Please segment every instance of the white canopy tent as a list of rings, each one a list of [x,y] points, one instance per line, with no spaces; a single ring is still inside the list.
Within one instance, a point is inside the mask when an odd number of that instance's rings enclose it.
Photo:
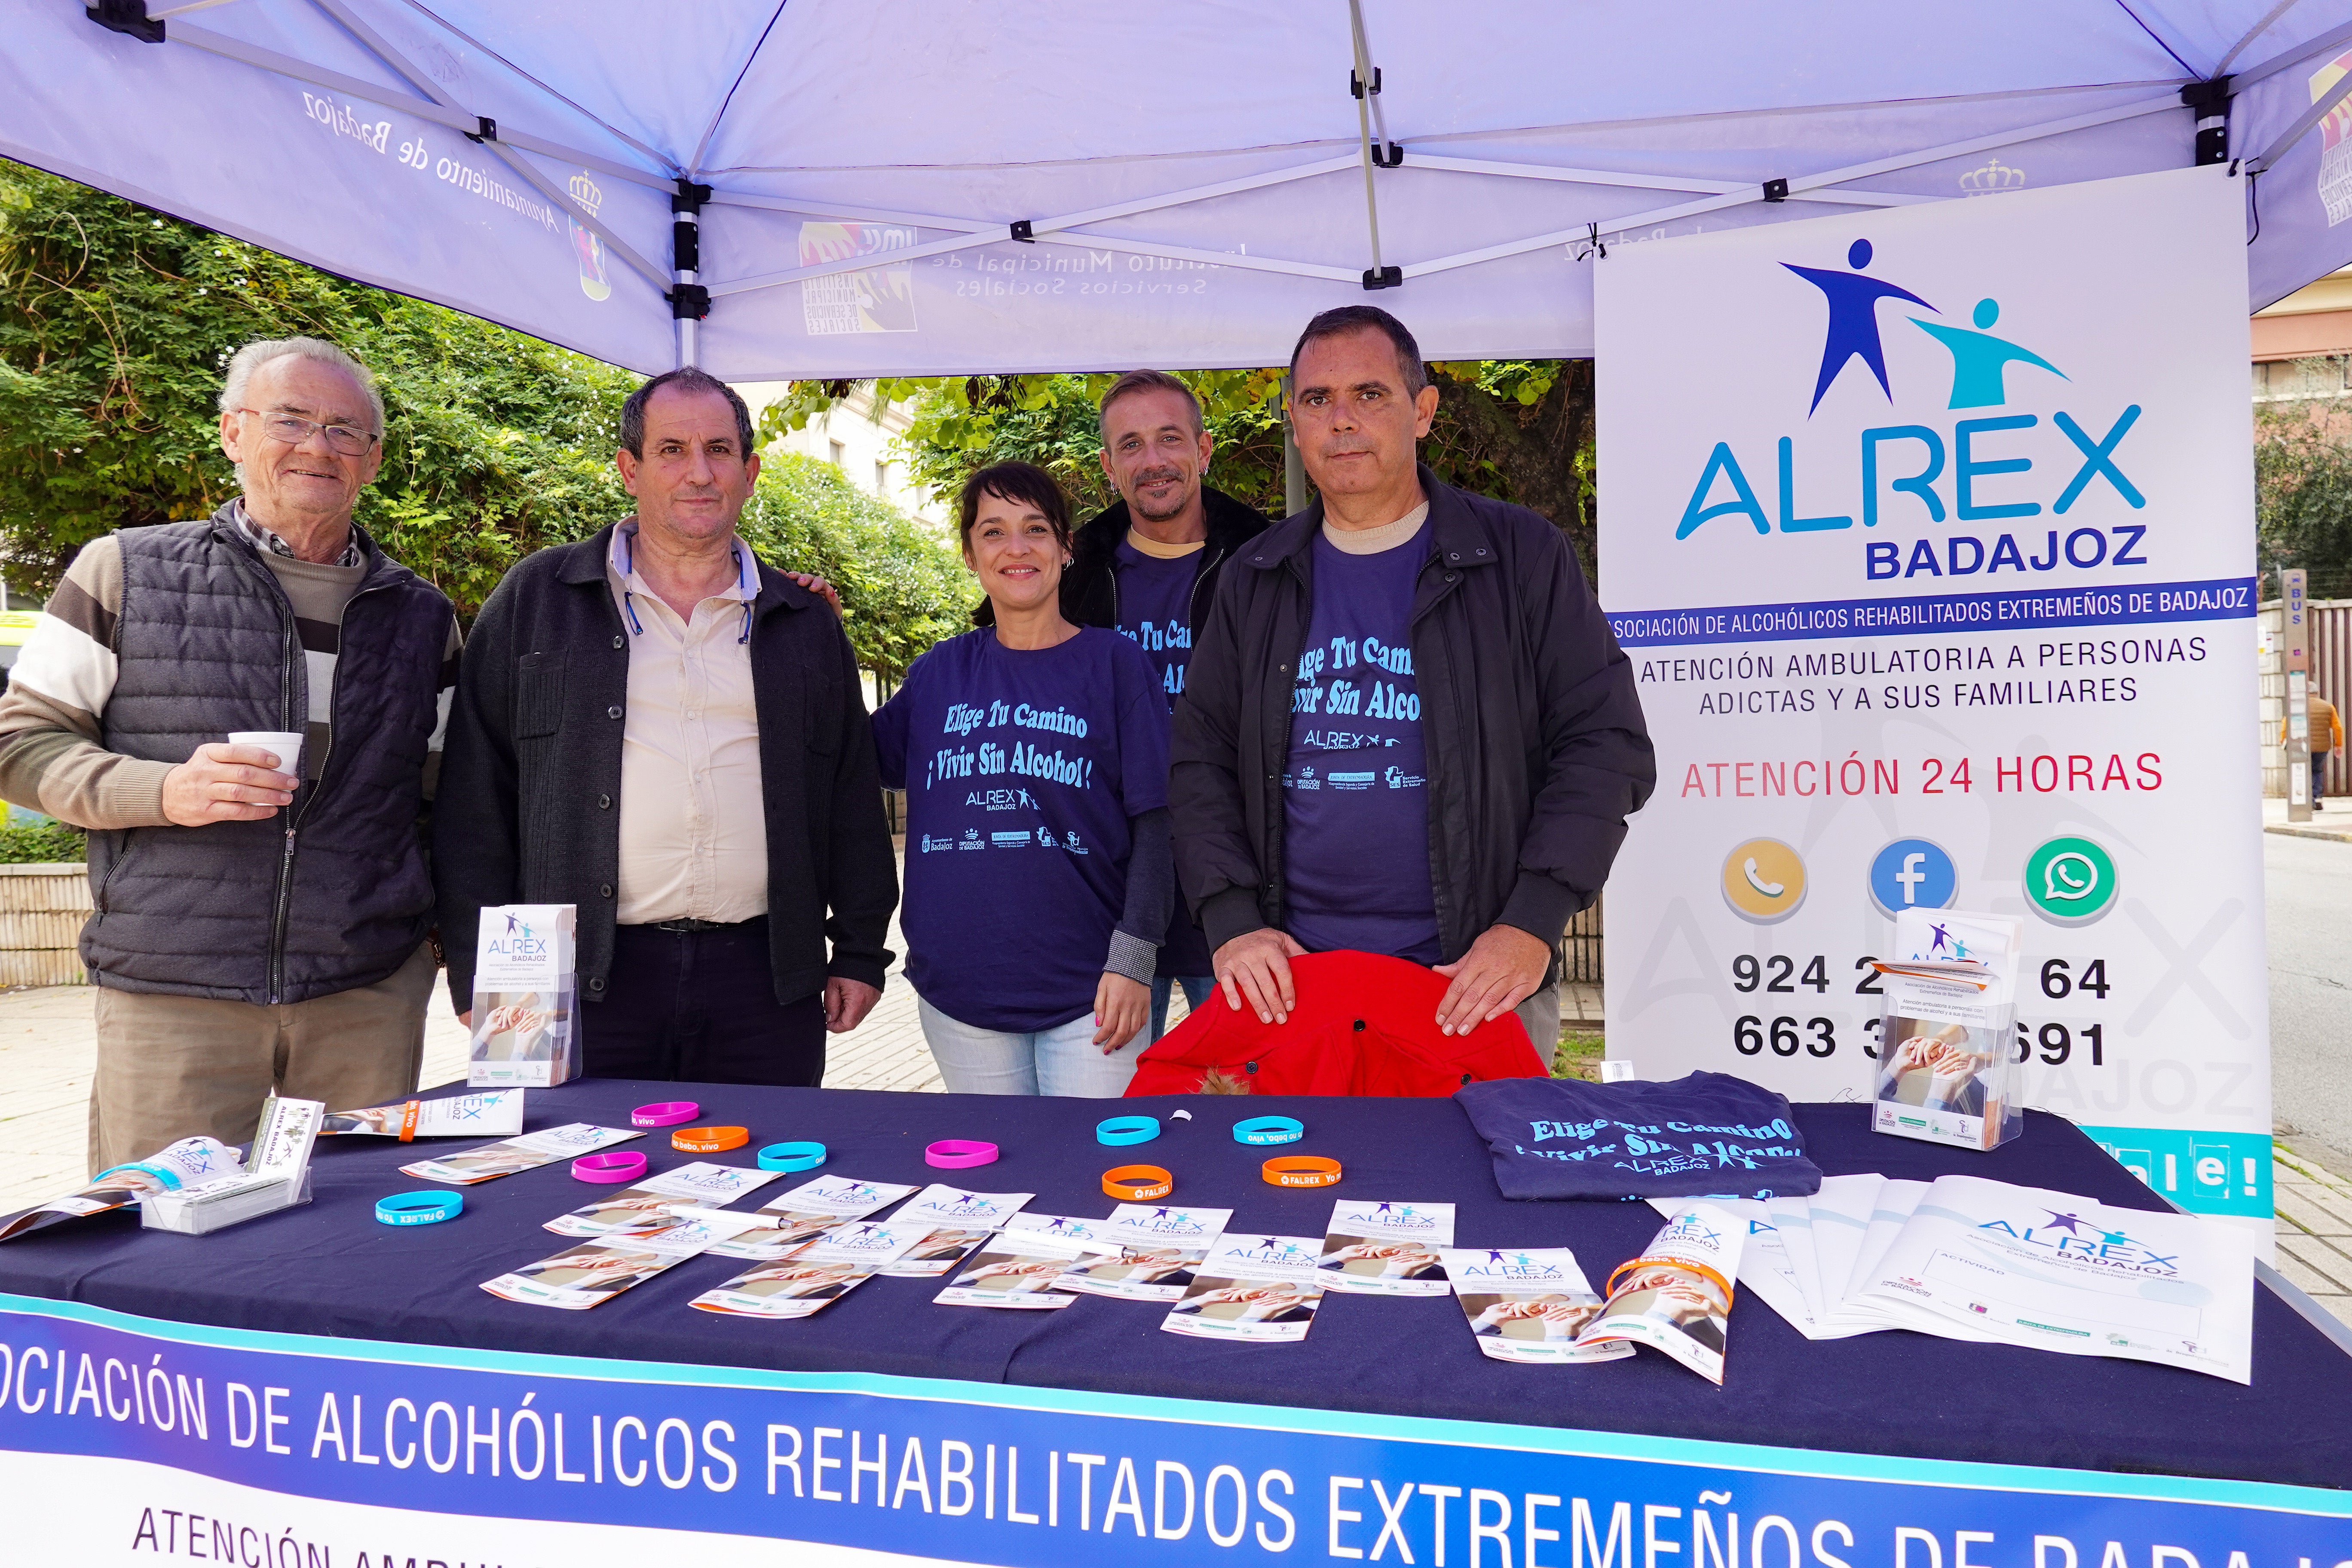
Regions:
[[[1592,268],[1607,247],[1660,237],[2229,161],[2246,176],[2252,310],[2352,260],[2352,0],[1692,0],[1679,6],[1528,0],[1199,0],[1151,8],[1044,0],[0,0],[0,153],[356,279],[457,307],[643,372],[690,361],[729,379],[1278,364],[1313,310],[1367,299],[1399,312],[1435,360],[1591,354]]]

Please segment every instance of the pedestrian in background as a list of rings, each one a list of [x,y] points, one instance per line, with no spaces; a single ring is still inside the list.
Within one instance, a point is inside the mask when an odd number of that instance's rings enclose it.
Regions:
[[[2346,732],[2337,708],[2315,689],[2309,689],[2306,698],[2312,809],[2322,811],[2328,754],[2342,751]],[[2281,737],[2283,744],[2286,739],[2286,721],[2283,719]]]
[[[962,555],[987,595],[974,630],[942,641],[919,658],[874,721],[884,783],[908,792],[906,974],[917,994],[925,1035],[950,1092],[1113,1097],[1123,1092],[1144,1044],[1156,959],[1173,899],[1166,792],[1168,710],[1159,672],[1135,642],[1108,629],[1074,625],[1060,610],[1060,587],[1074,547],[1066,500],[1052,477],[1024,462],[987,467],[966,482],[958,503]]]
[[[582,542],[542,550],[516,565],[484,605],[458,683],[436,844],[439,905],[456,1006],[470,1010],[479,909],[515,902],[575,904],[583,1064],[599,1077],[815,1086],[823,1081],[826,1034],[855,1028],[881,994],[897,881],[859,672],[834,608],[804,583],[758,562],[735,528],[760,471],[749,408],[730,387],[690,367],[651,378],[625,403],[615,462],[637,511]]]
[[[1098,415],[1102,468],[1122,499],[1078,529],[1060,589],[1063,616],[1074,625],[1112,627],[1137,643],[1158,671],[1171,710],[1181,696],[1195,629],[1205,620],[1221,571],[1234,552],[1266,530],[1267,518],[1202,482],[1213,448],[1198,400],[1181,380],[1163,372],[1139,369],[1122,375],[1105,392]],[[1202,1006],[1213,984],[1213,969],[1205,936],[1180,897],[1152,981],[1150,1040],[1163,1034],[1173,988],[1181,984],[1190,1008]]]
[[[384,406],[371,373],[329,342],[299,337],[249,343],[230,361],[221,395],[219,437],[241,490],[208,520],[128,529],[85,544],[51,599],[0,700],[0,795],[86,829],[95,909],[79,945],[96,991],[97,1058],[90,1100],[91,1170],[145,1157],[186,1135],[247,1142],[271,1091],[350,1108],[408,1096],[416,1087],[435,963],[426,941],[434,902],[422,836],[460,642],[451,603],[356,526],[352,508],[381,463]],[[291,736],[266,746],[226,740],[253,731]]]

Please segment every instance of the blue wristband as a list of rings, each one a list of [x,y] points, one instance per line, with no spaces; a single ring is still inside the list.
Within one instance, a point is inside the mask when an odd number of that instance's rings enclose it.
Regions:
[[[428,1190],[398,1194],[378,1200],[373,1214],[380,1223],[394,1226],[418,1226],[440,1223],[456,1217],[463,1209],[464,1200],[461,1193]]]
[[[1264,1116],[1244,1121],[1234,1125],[1232,1132],[1236,1142],[1256,1145],[1282,1144],[1298,1141],[1303,1135],[1303,1124],[1296,1119],[1283,1116]]]
[[[1111,1118],[1099,1122],[1095,1131],[1098,1143],[1106,1145],[1129,1145],[1148,1142],[1157,1138],[1161,1131],[1160,1123],[1156,1117],[1137,1115]]]
[[[825,1163],[828,1152],[824,1143],[813,1142],[788,1142],[770,1145],[759,1151],[757,1160],[759,1168],[765,1171],[796,1172],[814,1168]]]

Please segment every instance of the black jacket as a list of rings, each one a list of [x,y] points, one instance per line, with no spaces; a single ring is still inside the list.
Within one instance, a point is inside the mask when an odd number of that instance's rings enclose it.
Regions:
[[[1649,796],[1656,773],[1633,675],[1563,534],[1536,512],[1446,487],[1421,468],[1434,552],[1418,577],[1410,632],[1429,765],[1429,854],[1443,961],[1454,962],[1488,926],[1505,922],[1554,943],[1572,915],[1597,898],[1625,831],[1625,818]],[[1289,746],[1294,672],[1312,616],[1312,543],[1324,521],[1321,502],[1275,526],[1235,558],[1194,647],[1172,733],[1171,793],[1178,875],[1213,949],[1250,930],[1284,924],[1282,774]]]
[[[1118,624],[1118,605],[1115,551],[1130,528],[1129,506],[1121,500],[1085,524],[1075,535],[1072,564],[1066,570],[1060,586],[1060,603],[1064,617],[1076,625],[1112,627]],[[1197,629],[1203,624],[1207,608],[1212,605],[1222,566],[1237,550],[1264,532],[1270,524],[1265,516],[1212,488],[1202,488],[1207,531],[1203,553],[1192,596],[1186,625]]]
[[[400,969],[424,942],[435,901],[417,825],[453,612],[443,595],[361,535],[367,568],[341,618],[324,772],[297,791],[291,807],[261,819],[92,832],[88,855],[96,910],[80,937],[80,952],[100,987],[266,1004],[293,1003],[378,983]],[[232,731],[304,731],[312,710],[302,632],[278,579],[222,510],[214,519],[122,531],[123,600],[111,639],[120,671],[100,718],[100,744],[115,753],[177,763]]]
[[[576,904],[579,995],[603,1001],[614,948],[619,856],[618,808],[629,658],[626,632],[607,583],[610,526],[585,542],[541,550],[512,568],[482,608],[463,657],[436,797],[435,863],[440,921],[456,1007],[470,1008],[480,907],[525,901]],[[819,992],[831,974],[881,987],[890,955],[884,940],[898,892],[870,726],[852,650],[825,603],[762,564],[751,643],[765,812],[771,959],[776,1000],[786,1005]]]

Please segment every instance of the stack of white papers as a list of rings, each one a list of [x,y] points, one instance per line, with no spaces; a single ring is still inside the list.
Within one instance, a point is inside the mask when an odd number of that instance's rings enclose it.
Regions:
[[[1826,1340],[1900,1328],[1958,1340],[2147,1361],[2250,1384],[2253,1272],[2252,1238],[2235,1227],[2193,1215],[2114,1208],[2072,1194],[1956,1174],[1924,1183],[1866,1175],[1831,1176],[1811,1199],[1708,1200],[1748,1227],[1737,1279],[1809,1338]],[[1664,1212],[1676,1200],[1652,1200]]]

